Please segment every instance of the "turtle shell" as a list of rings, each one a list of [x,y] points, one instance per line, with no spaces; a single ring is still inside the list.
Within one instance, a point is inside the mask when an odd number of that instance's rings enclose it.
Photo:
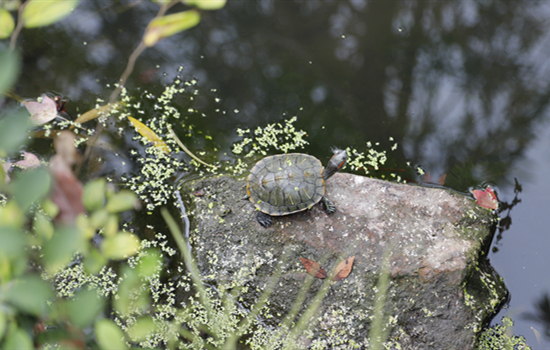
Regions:
[[[309,155],[298,153],[294,153],[267,157],[261,160],[253,167],[248,178],[247,191],[249,198],[258,210],[273,216],[278,216],[290,214],[308,209],[320,201],[325,192],[325,183],[323,177],[324,169],[319,159]]]

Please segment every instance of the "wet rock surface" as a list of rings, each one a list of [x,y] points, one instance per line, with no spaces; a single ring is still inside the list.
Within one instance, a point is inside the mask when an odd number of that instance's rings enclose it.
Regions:
[[[250,201],[244,200],[246,180],[223,176],[201,179],[186,183],[181,191],[188,201],[192,225],[191,242],[202,274],[209,283],[233,283],[249,287],[242,305],[252,305],[265,284],[282,265],[282,271],[269,303],[272,314],[263,321],[274,326],[288,313],[302,286],[310,278],[299,258],[305,258],[317,262],[328,272],[344,259],[355,255],[353,269],[348,277],[332,284],[316,315],[307,334],[299,339],[299,348],[352,348],[353,343],[362,348],[369,347],[369,330],[374,319],[379,318],[386,327],[385,345],[390,349],[473,349],[479,332],[489,317],[506,297],[506,289],[501,280],[483,257],[492,236],[493,214],[463,195],[444,189],[399,184],[338,172],[327,183],[326,196],[336,204],[337,212],[328,216],[319,204],[305,212],[274,218],[272,227],[265,229],[256,222],[256,210]],[[375,314],[374,305],[380,275],[384,266],[389,273],[389,282],[383,313]],[[310,304],[322,284],[323,279],[315,279],[307,292],[303,308]],[[200,190],[203,196],[192,195]]]

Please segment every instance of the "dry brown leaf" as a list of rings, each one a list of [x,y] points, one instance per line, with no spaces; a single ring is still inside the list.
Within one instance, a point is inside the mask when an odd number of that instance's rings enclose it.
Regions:
[[[86,122],[97,118],[103,115],[106,115],[120,108],[124,104],[121,102],[116,102],[118,103],[109,104],[96,108],[86,112],[77,118],[77,119],[73,122],[82,124]]]
[[[350,273],[351,272],[355,256],[346,259],[340,262],[335,269],[335,277],[332,279],[335,281],[339,281],[347,277]]]
[[[128,120],[132,123],[137,132],[149,141],[154,144],[154,146],[166,153],[170,153],[170,149],[162,139],[152,130],[147,126],[138,120],[132,117],[127,116]]]
[[[303,258],[299,257],[306,270],[309,274],[317,278],[326,278],[327,274],[323,268],[321,267],[319,263]]]

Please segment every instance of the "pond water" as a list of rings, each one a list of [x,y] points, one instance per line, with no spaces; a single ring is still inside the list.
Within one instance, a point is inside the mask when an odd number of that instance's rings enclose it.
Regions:
[[[370,175],[381,178],[393,171],[414,182],[422,180],[413,169],[419,165],[435,179],[445,175],[445,186],[462,192],[491,183],[501,200],[513,206],[500,214],[511,219],[511,224],[499,231],[488,258],[507,285],[512,298],[492,323],[507,315],[515,321],[514,333],[525,336],[533,349],[550,349],[550,276],[547,269],[550,264],[550,234],[545,219],[549,212],[550,182],[546,179],[550,171],[550,66],[547,59],[550,52],[550,2],[488,2],[358,1],[265,1],[256,3],[231,0],[222,11],[203,12],[199,26],[163,41],[143,53],[127,85],[131,91],[162,91],[162,86],[172,81],[181,65],[185,79],[196,79],[200,92],[193,105],[203,116],[193,119],[194,129],[213,137],[211,145],[197,139],[188,146],[195,152],[204,151],[212,158],[237,159],[230,155],[231,144],[241,139],[234,130],[262,126],[298,115],[296,126],[307,131],[309,145],[303,150],[325,161],[330,155],[329,147],[350,147],[365,151],[369,141],[388,151],[396,141],[399,148],[388,153],[387,169]],[[116,82],[150,19],[154,16],[159,6],[148,2],[83,1],[72,15],[52,27],[23,30],[19,44],[24,59],[23,72],[15,91],[24,97],[35,97],[52,90],[69,98],[66,109],[73,114],[93,108],[97,97],[107,99],[111,90],[105,86]]]

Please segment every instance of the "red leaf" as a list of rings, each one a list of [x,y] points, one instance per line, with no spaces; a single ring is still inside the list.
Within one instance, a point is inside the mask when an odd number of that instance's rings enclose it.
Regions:
[[[299,257],[306,270],[309,274],[317,278],[326,278],[327,274],[323,268],[322,269],[319,263],[303,258]]]
[[[41,102],[35,101],[25,101],[23,102],[31,115],[31,121],[35,124],[40,125],[48,122],[54,119],[57,115],[58,110],[56,102],[47,96],[43,94]]]
[[[71,169],[78,155],[74,143],[75,135],[71,132],[67,131],[63,131],[54,139],[54,146],[57,153],[50,159],[50,167],[54,180],[54,184],[53,191],[50,198],[59,208],[59,212],[55,220],[59,222],[68,223],[73,223],[77,215],[86,211],[82,202],[82,193],[83,187],[80,181],[74,175]]]
[[[23,150],[24,159],[16,162],[13,164],[24,169],[29,168],[35,168],[40,166],[40,161],[37,157],[37,156],[31,153],[24,151]]]
[[[490,209],[497,209],[498,207],[498,201],[496,195],[491,187],[487,186],[488,187],[484,190],[479,190],[477,189],[472,191],[473,194],[476,199],[477,204],[485,208]]]
[[[332,279],[335,281],[339,281],[347,277],[350,273],[351,272],[355,256],[353,256],[340,262],[337,266],[335,270],[335,277]]]

